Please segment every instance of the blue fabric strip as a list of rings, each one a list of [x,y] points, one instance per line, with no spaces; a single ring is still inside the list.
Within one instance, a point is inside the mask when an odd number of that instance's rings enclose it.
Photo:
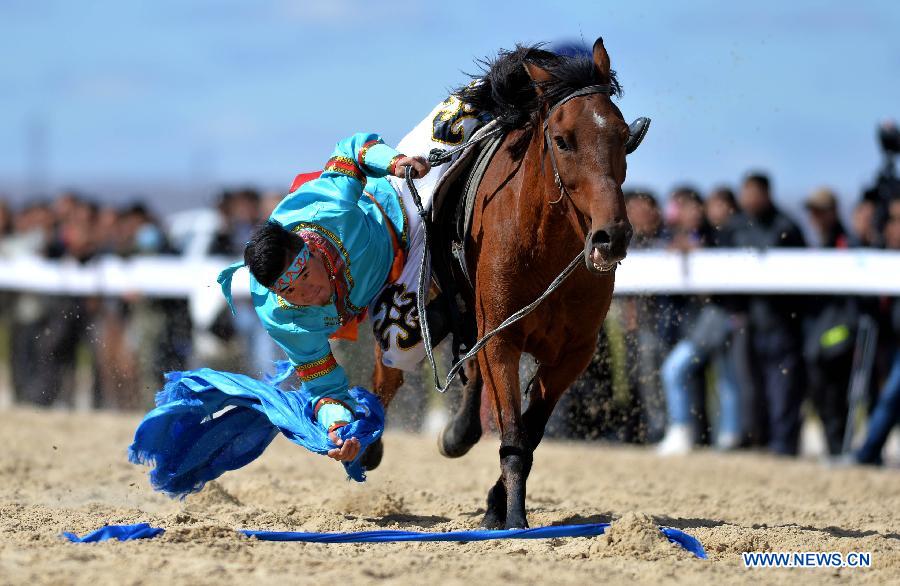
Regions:
[[[232,315],[236,314],[235,308],[232,295],[232,281],[235,272],[245,265],[243,261],[239,261],[227,267],[221,271],[217,278],[217,282],[220,284],[223,295],[224,296],[231,311]]]
[[[336,447],[329,439],[326,431],[316,420],[309,394],[303,391],[283,391],[274,386],[247,376],[207,369],[193,371],[168,373],[165,388],[156,395],[157,407],[147,414],[136,430],[134,440],[129,449],[129,460],[134,463],[156,466],[149,474],[152,486],[174,498],[180,498],[202,489],[205,483],[227,472],[247,465],[259,456],[280,432],[293,442],[321,455]],[[362,482],[366,472],[359,462],[365,449],[381,436],[385,421],[384,410],[376,396],[361,387],[354,387],[349,391],[356,403],[355,421],[337,430],[340,439],[358,438],[362,447],[354,462],[343,463],[349,478]]]
[[[463,542],[505,539],[541,539],[571,537],[592,537],[602,535],[611,524],[596,524],[564,525],[523,529],[499,530],[469,530],[445,532],[419,532],[396,530],[382,530],[346,533],[330,533],[241,530],[242,534],[266,541],[282,541],[324,543],[375,543],[398,542]],[[144,524],[105,527],[80,538],[71,533],[63,533],[72,542],[92,542],[115,538],[121,540],[148,538],[161,534],[164,530]],[[707,555],[701,543],[694,537],[674,528],[660,527],[661,531],[668,539],[701,559],[707,559]]]
[[[65,532],[61,535],[72,542],[83,543],[99,542],[111,539],[115,539],[122,541],[153,538],[164,533],[165,529],[152,527],[147,523],[141,523],[132,525],[110,525],[94,531],[80,538],[72,532]]]
[[[523,529],[497,530],[471,530],[444,532],[417,532],[397,530],[383,530],[348,533],[312,533],[302,532],[241,530],[246,535],[269,541],[297,541],[319,543],[374,543],[397,542],[437,542],[441,541],[462,542],[504,539],[542,539],[568,537],[589,537],[603,535],[610,523],[596,524],[564,525]],[[701,543],[696,538],[674,528],[662,527],[660,529],[670,542],[677,544],[701,559],[707,559],[707,555]]]

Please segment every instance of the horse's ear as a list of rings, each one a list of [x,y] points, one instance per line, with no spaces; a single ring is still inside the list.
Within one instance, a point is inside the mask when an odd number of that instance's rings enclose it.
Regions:
[[[542,94],[541,84],[549,82],[552,78],[551,73],[532,63],[524,62],[524,68],[529,76],[535,83],[535,87],[536,91],[539,96]]]
[[[609,79],[610,73],[610,59],[603,43],[602,37],[598,37],[593,46],[593,62],[598,71],[604,79]]]
[[[650,118],[646,117],[639,117],[629,125],[629,137],[625,144],[626,154],[630,154],[636,150],[646,135],[650,125]]]

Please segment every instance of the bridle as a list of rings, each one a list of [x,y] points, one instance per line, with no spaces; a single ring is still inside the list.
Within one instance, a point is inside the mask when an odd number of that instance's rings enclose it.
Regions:
[[[549,109],[543,124],[544,143],[546,144],[549,151],[552,168],[554,176],[554,181],[560,193],[559,198],[548,203],[555,204],[560,202],[565,195],[571,197],[561,178],[553,144],[550,140],[549,125],[552,114],[563,105],[573,99],[585,96],[597,94],[611,95],[615,92],[615,88],[610,84],[599,84],[585,87],[575,91],[563,98]]]

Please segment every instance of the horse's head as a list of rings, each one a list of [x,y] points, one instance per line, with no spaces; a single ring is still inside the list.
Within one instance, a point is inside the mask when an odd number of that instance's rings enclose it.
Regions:
[[[558,98],[546,113],[542,128],[535,129],[543,134],[544,145],[553,173],[545,173],[548,191],[561,198],[568,195],[579,213],[578,224],[590,222],[585,244],[585,261],[590,272],[601,273],[611,271],[625,256],[633,231],[627,218],[622,186],[626,176],[626,155],[636,148],[647,129],[649,119],[639,119],[629,127],[610,96],[613,92],[609,57],[601,39],[597,39],[593,47],[593,63],[599,83]],[[528,62],[526,68],[540,96],[553,82],[555,73]],[[586,228],[581,224],[578,229],[582,231]]]

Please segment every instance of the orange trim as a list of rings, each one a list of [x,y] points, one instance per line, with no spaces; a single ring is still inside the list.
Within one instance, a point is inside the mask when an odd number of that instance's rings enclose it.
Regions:
[[[289,189],[289,193],[292,193],[305,183],[311,180],[318,179],[321,175],[323,171],[318,171],[314,172],[297,174]]]
[[[390,282],[394,282],[398,280],[402,274],[406,261],[406,252],[400,245],[396,230],[390,218],[381,205],[372,194],[366,192],[365,195],[367,195],[382,213],[390,234],[394,257],[391,269],[388,278]]]
[[[367,313],[367,308],[360,314],[359,314],[345,323],[337,330],[328,337],[331,339],[342,339],[354,342],[358,340],[358,329],[361,322],[365,320]]]

